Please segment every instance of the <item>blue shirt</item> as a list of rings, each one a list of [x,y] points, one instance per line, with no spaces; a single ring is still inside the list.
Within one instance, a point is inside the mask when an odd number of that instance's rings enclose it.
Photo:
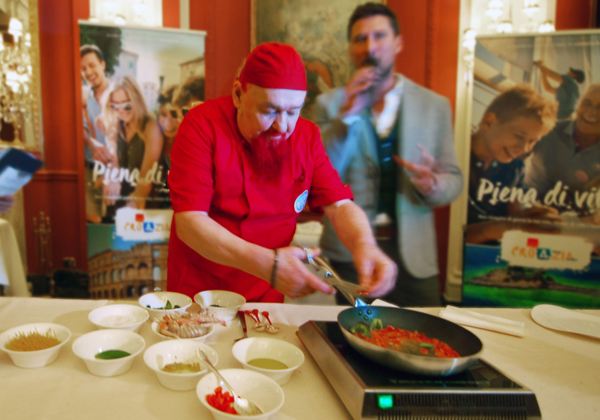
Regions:
[[[98,129],[98,128],[94,126],[96,119],[102,114],[102,109],[100,105],[97,101],[92,91],[89,96],[87,104],[88,115],[91,123],[94,127],[95,139],[104,145],[106,144],[105,134]],[[90,149],[85,144],[85,158],[86,162],[93,162],[92,153]],[[85,116],[85,108],[83,112],[83,117],[84,129],[93,137]]]
[[[546,205],[550,205],[562,211],[574,211],[580,215],[586,215],[591,209],[586,200],[578,203],[576,199],[576,191],[581,198],[585,192],[592,193],[598,191],[591,187],[585,188],[588,182],[600,177],[600,142],[589,146],[580,151],[573,137],[575,121],[564,121],[556,124],[555,128],[539,142],[536,144],[526,170],[525,183],[528,187],[536,189],[539,201]],[[552,194],[547,194],[553,190],[565,192],[564,204],[552,202],[545,202],[545,198],[551,198]]]

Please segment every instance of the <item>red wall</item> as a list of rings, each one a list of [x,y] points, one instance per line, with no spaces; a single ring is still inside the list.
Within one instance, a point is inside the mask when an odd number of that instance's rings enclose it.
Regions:
[[[42,212],[50,216],[52,227],[52,255],[55,268],[60,268],[64,257],[75,257],[77,268],[87,270],[87,244],[84,197],[82,124],[79,111],[81,107],[79,65],[78,19],[86,19],[89,15],[89,0],[39,0],[39,23],[45,167],[25,189],[26,233],[29,273],[39,272],[35,260],[32,219]],[[447,97],[454,104],[457,60],[459,0],[388,0],[387,4],[398,14],[403,29],[404,49],[399,58],[397,69],[413,80]],[[235,0],[235,7],[231,7],[234,0],[190,0],[190,29],[207,30],[206,61],[207,99],[229,94],[236,71],[249,51],[250,41],[250,1]],[[557,0],[557,29],[588,28],[590,6],[588,0]],[[448,207],[436,213],[441,271],[445,274],[448,228]],[[163,18],[166,26],[179,27],[179,0],[163,0]]]
[[[591,28],[592,18],[591,13],[593,0],[557,0],[556,9],[556,15],[555,26],[556,30],[567,30]]]

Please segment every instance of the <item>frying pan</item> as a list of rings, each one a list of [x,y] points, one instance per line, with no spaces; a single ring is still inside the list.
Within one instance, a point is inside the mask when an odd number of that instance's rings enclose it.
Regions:
[[[390,368],[410,373],[431,376],[447,376],[463,372],[478,360],[484,346],[477,336],[461,326],[442,318],[411,310],[392,307],[369,306],[363,300],[360,291],[365,289],[341,279],[323,258],[311,256],[306,248],[305,250],[309,266],[313,268],[315,273],[330,285],[334,287],[353,303],[354,307],[341,311],[338,315],[338,323],[348,343],[358,352],[369,359]],[[368,342],[356,336],[350,332],[351,328],[360,323],[371,325],[373,318],[379,318],[382,322],[384,328],[389,325],[412,332],[417,331],[431,338],[435,338],[447,344],[457,352],[462,357],[454,358],[439,358],[410,354],[384,348]]]
[[[410,373],[431,376],[447,376],[463,372],[479,359],[483,346],[479,338],[465,328],[444,319],[427,314],[407,309],[364,305],[343,310],[338,315],[338,323],[348,343],[358,352],[369,359],[390,368]],[[410,331],[417,331],[424,334],[430,338],[436,338],[452,347],[462,357],[454,358],[440,358],[415,355],[384,348],[368,342],[352,334],[349,329],[360,323],[365,323],[369,326],[374,318],[380,318],[384,327],[388,325]]]

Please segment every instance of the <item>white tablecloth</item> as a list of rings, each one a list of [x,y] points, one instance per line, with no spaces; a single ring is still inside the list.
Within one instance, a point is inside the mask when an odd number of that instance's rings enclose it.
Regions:
[[[6,295],[24,297],[29,295],[27,288],[26,278],[15,234],[9,222],[0,218],[0,285],[8,287]]]
[[[72,337],[55,362],[43,368],[24,369],[14,366],[6,353],[0,351],[0,411],[2,419],[103,419],[210,419],[211,415],[197,399],[195,390],[182,392],[168,390],[160,385],[155,375],[145,364],[141,355],[137,357],[131,370],[117,377],[103,378],[90,374],[82,361],[73,354],[71,344],[76,337],[95,329],[87,318],[88,312],[107,301],[22,298],[0,298],[0,332],[18,325],[35,322],[52,322],[64,325],[72,331]],[[478,312],[502,317],[525,323],[526,335],[521,338],[469,327],[484,343],[483,358],[513,379],[535,392],[544,420],[585,419],[600,419],[600,340],[546,329],[536,324],[530,317],[530,309],[473,309]],[[307,356],[305,362],[283,387],[286,399],[277,419],[351,419],[349,414],[296,335],[298,326],[309,320],[336,320],[337,313],[344,307],[270,304],[246,304],[245,309],[269,310],[273,321],[283,329],[276,337],[299,346]],[[207,341],[219,354],[218,368],[241,368],[231,353],[233,339],[242,335],[236,318],[228,327],[220,327]],[[140,331],[148,347],[159,340],[146,322]],[[428,308],[420,310],[437,316],[441,308]],[[249,328],[249,335],[265,335]],[[600,310],[584,312],[600,315]]]

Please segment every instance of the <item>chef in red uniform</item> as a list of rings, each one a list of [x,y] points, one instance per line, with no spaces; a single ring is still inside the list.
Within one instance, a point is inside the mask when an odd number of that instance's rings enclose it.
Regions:
[[[377,246],[364,212],[351,201],[352,195],[349,187],[343,184],[326,155],[316,125],[299,117],[306,95],[306,75],[300,56],[292,47],[275,42],[258,45],[250,54],[230,96],[207,101],[189,111],[180,127],[171,154],[172,164],[168,180],[174,213],[169,245],[167,289],[191,296],[203,290],[230,290],[243,295],[247,301],[283,302],[284,294],[296,299],[317,291],[333,293],[333,289],[310,272],[303,264],[305,253],[301,248],[289,246],[294,236],[297,217],[307,203],[312,212],[324,212],[330,219],[343,242],[354,255],[360,275],[360,284],[368,288],[370,297],[384,296],[395,284],[396,266]]]

